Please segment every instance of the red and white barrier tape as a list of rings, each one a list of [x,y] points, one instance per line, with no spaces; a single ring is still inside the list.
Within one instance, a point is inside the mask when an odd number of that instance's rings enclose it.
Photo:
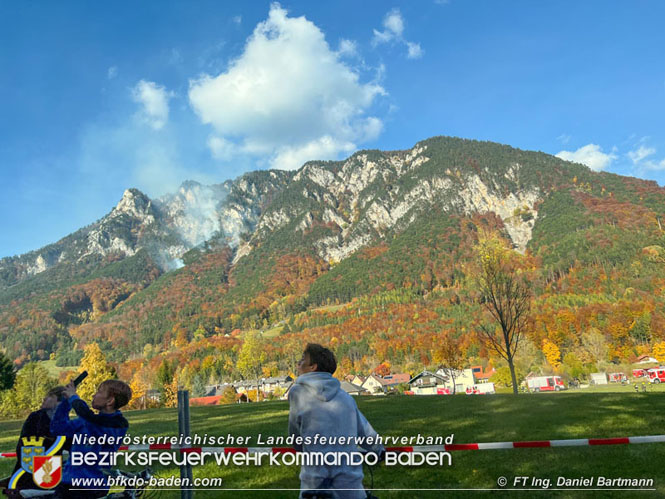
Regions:
[[[397,452],[435,452],[469,450],[484,450],[530,448],[611,445],[657,443],[665,443],[665,435],[655,435],[651,436],[639,436],[616,438],[578,439],[507,442],[497,442],[419,446],[387,447],[386,451]],[[154,445],[141,445],[121,446],[119,450],[130,450],[134,451],[147,450],[178,450],[184,453],[200,453],[204,452],[219,453],[248,453],[252,454],[259,453],[295,453],[295,449],[287,447],[181,447],[169,444],[158,444]],[[16,458],[16,453],[0,453],[0,458]]]

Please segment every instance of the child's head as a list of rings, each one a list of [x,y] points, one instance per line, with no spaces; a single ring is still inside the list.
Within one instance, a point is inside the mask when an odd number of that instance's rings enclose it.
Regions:
[[[64,392],[65,388],[62,386],[58,386],[51,389],[46,395],[42,403],[41,408],[44,409],[53,409],[57,406],[58,402],[62,400],[64,396]]]
[[[333,352],[319,344],[309,343],[304,350],[303,355],[297,366],[298,372],[300,374],[317,371],[320,372],[327,372],[331,374],[335,372],[337,365]]]
[[[118,380],[106,380],[99,385],[97,392],[93,397],[92,404],[93,408],[98,410],[109,409],[117,410],[126,405],[131,400],[132,394],[130,387],[122,381]]]

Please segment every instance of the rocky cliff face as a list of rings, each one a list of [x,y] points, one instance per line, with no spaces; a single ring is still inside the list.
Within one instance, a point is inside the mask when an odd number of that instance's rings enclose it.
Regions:
[[[253,231],[261,216],[264,205],[273,192],[282,188],[290,176],[289,172],[255,172],[218,185],[205,186],[193,181],[184,182],[176,193],[153,200],[137,189],[127,189],[118,204],[103,218],[56,243],[23,255],[0,259],[0,287],[14,284],[42,272],[61,263],[77,263],[91,258],[95,260],[111,257],[115,260],[130,257],[142,249],[147,249],[155,261],[166,271],[182,266],[180,259],[187,251],[207,241],[214,239],[235,248],[240,242],[241,234]]]
[[[208,241],[230,246],[235,252],[234,264],[280,231],[286,231],[286,244],[298,244],[306,237],[319,256],[329,262],[340,261],[366,245],[403,230],[436,206],[440,212],[463,215],[492,212],[500,217],[517,250],[525,251],[538,215],[538,207],[547,192],[536,179],[544,177],[534,169],[543,167],[538,162],[557,165],[565,162],[539,153],[530,153],[495,144],[436,137],[420,143],[405,151],[362,151],[341,162],[309,162],[296,172],[268,171],[252,172],[222,184],[206,186],[190,181],[183,183],[177,192],[152,200],[136,189],[128,189],[118,204],[107,216],[56,243],[24,255],[0,260],[0,286],[8,286],[64,262],[75,263],[87,258],[126,259],[145,247],[165,271],[183,265],[179,260],[187,251]],[[320,236],[311,236],[318,225],[327,228]],[[555,172],[541,172],[551,177]]]
[[[309,162],[296,174],[289,187],[291,203],[271,205],[259,223],[254,237],[255,243],[265,238],[275,231],[297,221],[296,231],[305,232],[319,222],[334,226],[338,232],[338,236],[325,236],[314,242],[318,255],[328,261],[340,261],[364,246],[392,232],[403,230],[419,216],[426,216],[428,209],[437,204],[446,212],[464,214],[493,212],[501,218],[517,250],[524,252],[531,237],[531,232],[538,215],[537,207],[544,194],[535,186],[519,190],[506,192],[496,175],[482,176],[461,169],[431,168],[427,145],[420,144],[409,150],[378,154],[358,153],[341,164]],[[521,164],[515,163],[502,176],[504,180],[515,182],[519,177]]]
[[[81,255],[76,255],[80,258],[93,254],[104,256],[114,253],[124,256],[131,256],[136,253],[142,233],[148,228],[153,228],[157,221],[158,214],[149,198],[137,189],[128,189],[124,193],[122,198],[109,214],[92,227],[87,234],[87,251]]]

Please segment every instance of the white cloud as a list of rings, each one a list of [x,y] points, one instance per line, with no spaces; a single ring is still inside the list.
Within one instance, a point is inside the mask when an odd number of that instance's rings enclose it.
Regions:
[[[108,80],[113,79],[117,76],[118,73],[118,69],[117,66],[112,66],[108,68],[107,75]]]
[[[570,136],[572,135],[566,134],[565,133],[558,136],[557,139],[558,140],[564,145],[569,143],[572,137]]]
[[[423,51],[419,43],[407,41],[403,36],[404,28],[404,22],[400,10],[396,8],[388,12],[384,18],[383,23],[383,28],[382,32],[374,28],[373,33],[372,45],[376,47],[381,44],[388,43],[394,43],[406,45],[407,49],[407,57],[410,59],[416,59],[422,57]]]
[[[214,136],[214,135],[209,137],[207,144],[214,158],[224,160],[228,160],[232,158],[237,152],[237,147],[231,142],[227,140],[222,137]]]
[[[665,159],[662,160],[658,162],[654,161],[647,161],[645,165],[646,169],[657,170],[665,170]]]
[[[636,149],[628,152],[627,154],[633,163],[634,164],[638,164],[646,158],[656,153],[656,148],[645,147],[644,145],[641,145]]]
[[[140,117],[154,129],[157,130],[162,129],[168,120],[169,110],[169,99],[174,95],[170,92],[167,92],[165,88],[149,81],[141,80],[132,91],[133,100],[141,105]]]
[[[627,141],[632,143],[633,149],[627,152],[626,155],[631,161],[633,163],[634,171],[637,176],[644,176],[648,170],[665,170],[665,159],[658,160],[652,157],[657,153],[657,149],[648,145],[650,138],[649,136],[645,136],[637,140],[635,135],[633,135]]]
[[[367,115],[368,110],[378,96],[386,94],[378,83],[361,83],[357,72],[341,61],[339,52],[332,51],[320,29],[304,17],[288,17],[287,11],[272,3],[268,19],[258,24],[246,44],[243,53],[229,65],[227,70],[216,76],[204,75],[190,82],[189,97],[191,105],[202,122],[213,126],[216,134],[207,142],[213,154],[224,156],[242,153],[269,157],[271,165],[291,169],[300,167],[305,160],[336,158],[340,153],[352,151],[358,143],[376,138],[382,127],[381,119]],[[347,52],[351,45],[345,44]]]
[[[237,15],[232,18],[232,22],[237,25],[240,25],[242,22],[242,17],[241,15]]]
[[[341,39],[339,45],[337,53],[341,56],[354,57],[358,56],[358,51],[356,42],[346,39]]]
[[[339,152],[351,153],[356,147],[354,143],[348,142],[341,142],[327,135],[298,146],[284,146],[279,148],[272,163],[273,168],[289,170],[296,165],[300,166],[310,159],[318,158],[334,157]]]
[[[393,34],[389,31],[384,31],[384,32],[374,29],[373,32],[374,35],[372,41],[372,46],[376,46],[383,43],[387,43],[394,39]]]
[[[404,30],[404,23],[400,12],[398,9],[394,9],[388,13],[384,19],[383,25],[385,29],[384,33],[385,33],[391,38],[401,38]]]
[[[659,160],[650,160],[643,161],[636,165],[636,167],[634,170],[636,176],[641,176],[645,175],[645,172],[650,170],[653,171],[665,170],[665,159]]]
[[[407,57],[410,59],[417,59],[423,56],[423,51],[421,48],[420,44],[411,42],[407,42],[408,52]]]
[[[594,144],[588,144],[574,151],[560,151],[556,156],[565,160],[583,164],[596,171],[605,170],[616,157],[614,153],[607,154],[603,152],[601,146]]]
[[[644,165],[646,169],[653,170],[665,170],[665,159],[662,160],[658,162],[654,161],[647,161]]]

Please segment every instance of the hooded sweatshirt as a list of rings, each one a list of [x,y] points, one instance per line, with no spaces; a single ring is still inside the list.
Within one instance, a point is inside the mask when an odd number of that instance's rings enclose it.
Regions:
[[[354,399],[340,388],[340,382],[327,372],[310,372],[299,376],[289,392],[290,411],[289,416],[289,434],[305,437],[310,437],[314,440],[315,435],[330,437],[376,437],[377,433],[359,410]],[[301,482],[314,483],[318,480],[332,479],[346,482],[359,479],[361,487],[363,475],[362,465],[347,466],[343,463],[339,466],[302,466],[300,476]],[[356,443],[349,444],[311,443],[296,447],[297,451],[310,452],[355,452],[360,451]],[[384,449],[382,445],[369,445],[365,442],[361,447],[367,450],[379,453]]]

